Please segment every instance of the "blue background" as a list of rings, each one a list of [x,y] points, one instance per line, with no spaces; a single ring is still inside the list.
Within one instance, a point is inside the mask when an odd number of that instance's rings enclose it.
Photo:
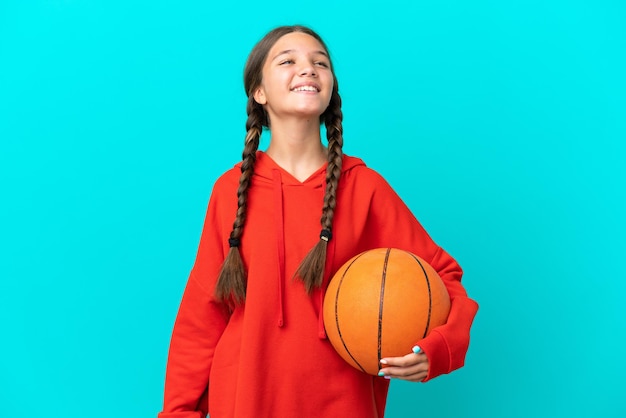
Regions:
[[[625,416],[623,340],[626,336],[624,219],[626,136],[626,4],[620,0],[572,1],[514,0],[510,1],[260,2],[73,0],[0,0],[0,415],[8,417],[154,417],[161,407],[164,371],[171,328],[196,249],[212,182],[241,157],[246,115],[241,71],[249,50],[266,31],[280,24],[305,23],[323,35],[333,55],[344,103],[345,152],[362,158],[386,177],[436,240],[463,264],[465,288],[480,304],[465,368],[425,384],[393,382],[386,416],[486,417]]]

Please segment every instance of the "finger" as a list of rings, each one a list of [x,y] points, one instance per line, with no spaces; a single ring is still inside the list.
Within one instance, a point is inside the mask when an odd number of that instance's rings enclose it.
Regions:
[[[402,357],[395,357],[383,358],[380,362],[382,366],[410,367],[411,366],[428,361],[425,354],[415,354],[411,353]]]
[[[383,376],[388,375],[395,377],[405,377],[410,376],[414,374],[428,371],[429,367],[429,362],[422,362],[405,367],[391,366],[385,367],[381,369],[379,375]]]
[[[424,380],[427,376],[428,372],[422,372],[411,375],[405,376],[398,376],[394,377],[389,375],[389,379],[393,378],[395,379],[408,381],[413,382],[420,382]]]
[[[404,364],[394,364],[398,361],[403,361],[401,360],[397,360],[402,358],[406,361],[410,362],[415,361],[423,361],[424,357],[414,358],[416,357],[411,357],[411,353],[403,357],[391,358],[385,358],[381,359],[381,364],[385,365],[390,364],[388,365],[393,365],[404,366]],[[412,347],[412,353],[415,354],[421,354],[423,355],[421,348],[417,345],[416,345]],[[391,363],[388,363],[389,360],[391,360]]]
[[[428,376],[429,364],[428,359],[419,346],[414,346],[412,349],[413,353],[401,357],[385,358],[381,359],[381,370],[378,376],[383,376],[388,379],[393,378],[416,382],[424,380]]]
[[[411,381],[415,382],[424,380],[428,374],[428,368],[426,367],[424,368],[420,368],[418,369],[414,368],[410,370],[408,369],[401,369],[391,370],[385,371],[386,375],[384,377],[387,379],[395,379],[402,380]]]
[[[425,379],[428,373],[429,365],[426,361],[412,366],[406,367],[393,367],[395,366],[386,367],[380,370],[379,375],[389,379],[390,378],[412,381],[420,381]]]

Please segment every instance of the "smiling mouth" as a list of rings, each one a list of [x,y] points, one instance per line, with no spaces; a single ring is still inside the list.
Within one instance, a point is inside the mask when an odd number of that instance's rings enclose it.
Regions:
[[[319,92],[319,90],[317,87],[313,86],[301,86],[294,88],[290,91],[299,92],[303,91],[312,92]]]

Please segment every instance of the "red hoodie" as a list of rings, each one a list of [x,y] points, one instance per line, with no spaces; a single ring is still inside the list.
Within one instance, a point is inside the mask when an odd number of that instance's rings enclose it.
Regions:
[[[301,281],[292,279],[302,259],[319,239],[321,210],[325,186],[325,166],[301,183],[279,166],[266,153],[258,152],[248,196],[248,210],[240,249],[248,274],[246,303],[230,314],[214,297],[216,278],[229,248],[228,241],[237,208],[236,192],[240,175],[240,164],[228,171],[216,181],[209,204],[196,260],[184,293],[172,335],[166,374],[164,407],[158,418],[200,418],[209,412],[211,418],[241,418],[264,417],[281,418],[338,417],[383,418],[389,382],[385,378],[367,375],[347,364],[333,349],[325,335],[322,314],[323,291],[319,290],[308,296]],[[430,368],[427,380],[461,367],[468,347],[470,327],[478,305],[467,296],[461,284],[462,269],[448,254],[434,243],[407,207],[382,177],[357,158],[344,156],[333,226],[333,238],[329,240],[324,287],[334,272],[353,256],[368,249],[390,247],[405,249],[423,258],[438,271],[451,296],[451,310],[447,324],[434,329],[419,345],[428,357]]]

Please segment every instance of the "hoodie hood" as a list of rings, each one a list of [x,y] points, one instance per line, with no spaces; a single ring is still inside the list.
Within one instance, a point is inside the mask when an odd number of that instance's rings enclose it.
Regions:
[[[257,151],[256,156],[256,161],[254,167],[254,172],[255,180],[263,182],[274,182],[275,171],[279,172],[281,176],[281,184],[287,186],[292,185],[301,186],[311,186],[315,187],[321,181],[325,185],[325,179],[327,163],[326,163],[316,171],[309,176],[306,180],[300,181],[276,163],[269,155],[262,151]],[[344,155],[342,161],[342,175],[346,172],[358,166],[365,166],[365,164],[361,159]],[[235,166],[241,168],[242,162],[240,162]]]

